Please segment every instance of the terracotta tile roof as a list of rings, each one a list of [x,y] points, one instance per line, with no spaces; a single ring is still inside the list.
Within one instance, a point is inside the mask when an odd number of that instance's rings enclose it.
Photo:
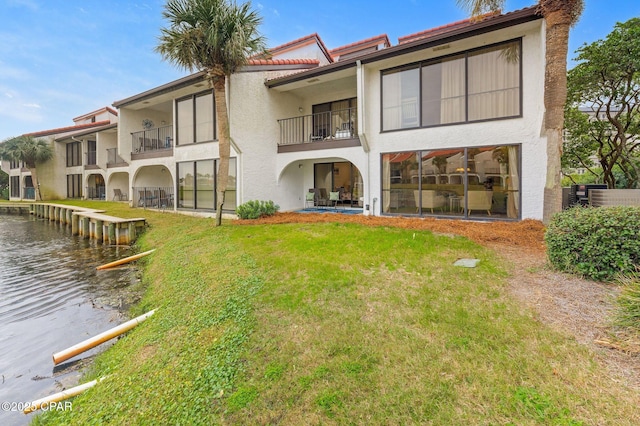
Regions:
[[[453,30],[467,27],[490,18],[501,15],[500,10],[495,12],[490,12],[479,16],[458,21],[441,26],[429,29],[405,36],[399,37],[397,43],[402,44],[431,37],[440,34],[446,33]]]
[[[334,57],[357,51],[367,47],[383,44],[385,48],[391,46],[388,36],[386,34],[382,34],[377,36],[358,41],[342,46],[333,49],[328,52]]]
[[[275,47],[268,50],[268,55],[276,55],[291,50],[295,48],[316,42],[320,47],[329,62],[333,62],[333,59],[326,46],[320,37],[317,33],[314,33],[300,38]],[[257,59],[261,56],[256,56]]]
[[[82,115],[74,118],[73,119],[74,122],[97,114],[104,111],[107,111],[116,116],[118,116],[118,112],[114,109],[109,107],[110,106],[106,106],[99,109]]]
[[[96,127],[112,124],[109,120],[105,120],[92,123],[88,123],[77,125],[41,131],[30,133],[25,134],[25,136],[31,136],[35,137],[59,134]]]
[[[249,58],[248,65],[319,65],[319,60],[315,59],[263,59],[255,58],[250,60]]]
[[[503,14],[497,13],[490,13],[475,18],[467,19],[413,34],[399,38],[399,44],[372,52],[367,52],[360,55],[351,56],[344,55],[346,59],[341,60],[312,69],[271,79],[265,82],[266,86],[271,88],[313,77],[356,66],[356,59],[368,63],[394,57],[425,48],[425,46],[435,46],[443,43],[447,40],[457,40],[486,33],[501,28],[541,19],[543,18],[536,5]]]

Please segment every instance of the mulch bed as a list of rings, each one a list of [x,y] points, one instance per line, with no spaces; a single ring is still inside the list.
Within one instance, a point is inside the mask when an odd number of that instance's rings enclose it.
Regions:
[[[541,221],[529,219],[517,222],[487,222],[426,218],[420,218],[354,215],[287,212],[289,213],[278,213],[273,216],[254,220],[241,220],[233,222],[239,224],[269,224],[330,222],[353,223],[370,226],[384,226],[420,230],[428,230],[436,233],[461,235],[480,244],[492,246],[501,245],[516,247],[543,254],[545,250],[544,239],[545,228]]]

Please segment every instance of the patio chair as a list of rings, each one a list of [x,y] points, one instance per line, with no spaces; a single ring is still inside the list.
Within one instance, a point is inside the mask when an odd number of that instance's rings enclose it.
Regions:
[[[338,191],[334,192],[330,192],[329,195],[329,202],[335,209],[337,206],[338,201],[340,201],[340,192]]]
[[[127,194],[122,192],[120,189],[114,189],[114,194],[113,201],[115,201],[117,199],[119,201],[127,200]]]
[[[315,206],[315,192],[307,192],[306,195],[305,203],[305,207],[311,207]]]

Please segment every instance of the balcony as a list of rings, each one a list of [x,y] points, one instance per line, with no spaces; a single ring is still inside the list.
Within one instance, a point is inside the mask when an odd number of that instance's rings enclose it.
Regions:
[[[314,114],[278,120],[280,131],[280,140],[278,144],[278,152],[288,152],[360,146],[360,142],[357,136],[357,108],[352,108],[340,110],[323,112]]]
[[[173,126],[169,125],[156,128],[135,132],[132,133],[132,160],[147,158],[153,158],[173,155]]]
[[[123,167],[128,166],[128,164],[125,160],[120,157],[118,153],[117,148],[109,148],[111,149],[107,149],[107,168],[118,167]]]

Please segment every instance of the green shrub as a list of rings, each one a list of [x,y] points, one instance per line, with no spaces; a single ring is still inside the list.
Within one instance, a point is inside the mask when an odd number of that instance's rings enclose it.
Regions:
[[[634,272],[640,265],[640,208],[619,206],[593,208],[577,207],[561,212],[554,216],[546,231],[545,238],[549,260],[559,270],[577,274],[601,281],[610,280],[619,274],[628,274]]]
[[[633,328],[640,331],[640,273],[635,273],[625,277],[622,277],[619,281],[622,286],[620,294],[617,299],[617,303],[619,308],[617,315],[617,321],[621,326]]]
[[[262,217],[274,215],[279,209],[278,205],[274,204],[271,200],[267,201],[251,200],[237,207],[236,212],[241,219],[256,219]]]

